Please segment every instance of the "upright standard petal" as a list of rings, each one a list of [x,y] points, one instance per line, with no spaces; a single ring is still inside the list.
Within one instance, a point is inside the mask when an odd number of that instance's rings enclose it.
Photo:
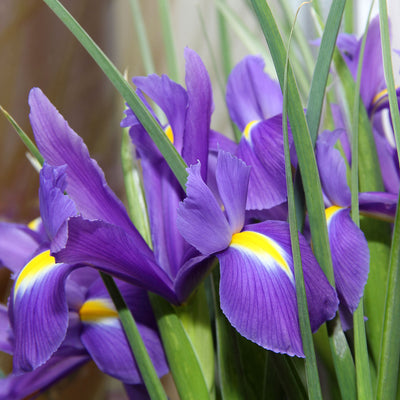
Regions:
[[[47,162],[54,166],[67,165],[67,193],[74,201],[80,213],[87,218],[101,219],[120,226],[129,231],[136,231],[132,224],[122,203],[107,185],[103,172],[95,160],[91,159],[87,148],[82,139],[70,128],[68,124],[46,97],[37,87],[30,91],[29,102],[31,109],[30,118],[36,142],[41,153]]]
[[[249,122],[256,120],[264,120],[282,112],[283,96],[279,84],[271,79],[264,71],[264,62],[261,57],[255,56],[248,56],[234,67],[229,77],[227,86],[226,99],[231,118],[242,132]]]
[[[182,153],[184,159],[189,166],[199,161],[201,166],[201,175],[206,182],[207,170],[208,148],[211,119],[213,108],[212,90],[209,75],[203,63],[197,53],[188,48],[185,48],[186,72],[185,80],[187,89],[188,99],[188,104]]]
[[[65,171],[68,166],[52,167],[45,163],[42,168],[40,174],[39,200],[40,204],[40,211],[43,223],[48,236],[51,240],[55,236],[58,230],[65,220],[72,216],[77,215],[77,211],[74,203],[66,194],[66,176]]]
[[[220,206],[211,191],[201,178],[200,171],[200,163],[192,166],[188,169],[189,174],[187,182],[187,196],[183,202],[179,204],[177,219],[177,225],[180,232],[187,242],[199,250],[202,254],[207,255],[223,250],[229,245],[232,233],[229,225]]]
[[[245,209],[247,197],[247,191],[250,172],[250,168],[244,162],[228,153],[220,151],[218,157],[216,169],[216,178],[219,195],[224,206],[228,221],[231,227],[231,232],[234,233],[238,232],[243,228],[245,219]],[[229,175],[230,179],[226,179]]]

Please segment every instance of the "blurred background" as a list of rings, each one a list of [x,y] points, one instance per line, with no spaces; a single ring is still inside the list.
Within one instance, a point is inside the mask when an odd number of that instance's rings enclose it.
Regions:
[[[123,115],[123,102],[105,76],[65,27],[41,0],[0,0],[0,105],[8,111],[32,138],[28,116],[29,110],[27,101],[29,90],[35,86],[39,86],[64,116],[74,130],[82,136],[88,147],[92,157],[96,159],[105,172],[108,183],[120,197],[124,198],[123,182],[119,158],[121,133],[119,123]],[[218,13],[215,6],[215,1],[171,0],[170,5],[175,44],[180,76],[180,83],[184,83],[184,68],[183,49],[187,45],[199,53],[209,71],[213,83],[214,99],[218,113],[213,116],[213,129],[231,134],[224,102],[224,82],[216,78],[221,75],[221,66],[218,58],[221,51],[218,36]],[[122,72],[126,71],[128,77],[145,74],[133,22],[130,0],[64,0],[63,3]],[[4,116],[0,114],[0,220],[26,223],[38,216],[38,176],[25,155],[26,149]],[[102,376],[91,364],[40,398],[60,399],[64,398],[85,399],[122,398],[120,386],[115,382]],[[157,74],[167,72],[162,30],[159,23],[158,0],[142,0],[140,4],[150,42]],[[262,37],[255,19],[246,0],[228,1],[245,26],[258,37]],[[232,62],[236,63],[250,51],[241,41],[236,30],[228,27],[232,48]],[[300,14],[298,22],[309,39],[316,37],[309,9],[305,8]],[[355,5],[358,17],[356,31],[359,35],[364,28],[369,5],[359,0]],[[5,269],[0,268],[0,300],[5,303],[10,284],[9,275]],[[399,24],[393,21],[393,47],[400,49]],[[390,0],[389,5],[389,15],[400,16],[400,1]],[[9,370],[11,360],[0,353],[0,367]],[[291,1],[293,13],[302,1]],[[394,59],[396,77],[399,70],[399,59]],[[271,4],[278,16],[280,8]],[[328,10],[330,1],[323,6]]]

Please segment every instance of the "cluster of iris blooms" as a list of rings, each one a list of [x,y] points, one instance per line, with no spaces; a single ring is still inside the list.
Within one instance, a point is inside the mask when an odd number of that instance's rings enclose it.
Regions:
[[[278,84],[265,73],[263,59],[249,55],[233,69],[227,84],[226,99],[231,119],[243,133],[239,144],[211,129],[211,116],[214,110],[211,85],[206,68],[194,50],[186,49],[186,89],[164,76],[151,75],[132,79],[138,94],[189,167],[185,193],[158,149],[130,108],[120,126],[128,128],[141,168],[151,236],[151,247],[143,238],[131,221],[124,206],[107,184],[102,170],[92,158],[82,140],[70,127],[40,89],[34,88],[29,94],[30,119],[37,146],[45,161],[40,172],[40,218],[27,225],[0,223],[0,261],[13,272],[14,283],[7,306],[0,304],[0,350],[13,355],[13,373],[0,380],[0,399],[21,398],[42,391],[74,369],[92,359],[102,371],[122,381],[130,398],[146,398],[146,393],[116,310],[97,271],[103,271],[117,278],[117,285],[134,317],[158,376],[168,374],[168,365],[147,294],[149,290],[178,306],[185,303],[219,261],[220,276],[219,299],[223,313],[240,334],[268,350],[304,358],[298,315],[287,206],[282,118],[282,93]],[[351,220],[351,194],[346,177],[346,164],[351,164],[349,138],[343,124],[342,111],[339,105],[332,109],[337,130],[320,132],[315,149],[323,192],[336,289],[330,285],[314,256],[307,235],[298,233],[311,328],[313,332],[339,312],[343,329],[352,328],[352,316],[363,294],[369,271],[369,250],[364,234]],[[371,23],[367,38],[361,88],[361,96],[371,120],[386,192],[359,193],[359,212],[391,221],[395,213],[399,181],[397,153],[382,123],[388,106],[383,71],[375,66],[381,52],[378,18]],[[349,35],[340,35],[337,44],[355,77],[361,42]],[[149,97],[162,111],[168,123],[162,124],[148,102]],[[292,166],[296,169],[296,153],[291,145]]]

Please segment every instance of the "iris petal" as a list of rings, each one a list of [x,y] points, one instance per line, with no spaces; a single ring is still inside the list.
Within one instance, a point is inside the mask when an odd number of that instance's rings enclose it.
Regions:
[[[16,280],[12,297],[12,323],[15,337],[14,366],[14,371],[29,371],[36,368],[46,362],[58,348],[65,337],[68,324],[68,309],[64,286],[66,277],[75,268],[67,264],[57,264],[47,249],[36,256],[23,268]]]

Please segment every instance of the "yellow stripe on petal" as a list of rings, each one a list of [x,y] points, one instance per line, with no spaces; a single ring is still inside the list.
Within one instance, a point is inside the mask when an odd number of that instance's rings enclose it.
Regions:
[[[34,258],[27,264],[25,266],[22,270],[17,279],[15,284],[14,297],[18,290],[21,285],[22,284],[31,282],[35,277],[44,272],[48,269],[53,267],[56,263],[55,258],[50,255],[50,250],[47,250],[37,255],[35,258]]]
[[[290,279],[293,279],[293,275],[291,270],[282,254],[284,251],[277,242],[257,232],[249,231],[244,231],[235,234],[232,236],[232,240],[230,246],[250,251],[253,254],[262,259],[267,256],[271,258],[283,269]]]
[[[335,213],[344,208],[344,207],[334,205],[325,209],[325,213],[327,224],[329,224],[331,219]]]
[[[388,93],[388,92],[387,88],[386,88],[382,90],[375,95],[372,101],[372,103],[374,110],[378,107],[383,100],[387,97]],[[396,85],[395,87],[396,91],[400,86]]]
[[[111,318],[118,318],[118,313],[115,309],[112,302],[106,299],[92,299],[85,302],[81,307],[79,311],[79,315],[82,322],[98,322],[101,320]]]
[[[260,121],[258,120],[254,120],[250,122],[246,125],[246,126],[243,132],[244,137],[248,140],[250,140],[251,129]]]
[[[41,218],[39,217],[35,219],[28,223],[28,228],[34,231],[37,231],[41,222]]]
[[[167,137],[171,142],[172,143],[174,143],[174,135],[172,129],[170,125],[168,125],[165,129],[165,133]]]

